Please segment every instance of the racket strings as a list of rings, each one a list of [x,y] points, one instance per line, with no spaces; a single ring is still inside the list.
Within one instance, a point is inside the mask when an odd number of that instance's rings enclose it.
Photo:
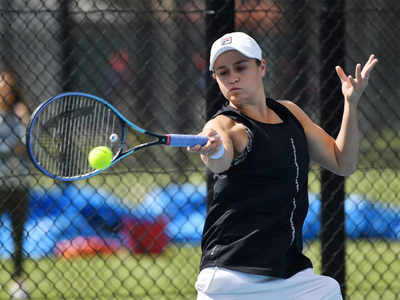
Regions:
[[[106,146],[112,149],[114,156],[117,154],[121,147],[121,139],[116,141],[109,138],[113,135],[119,137],[123,136],[123,127],[122,123],[118,117],[112,110],[102,103],[83,96],[66,96],[62,99],[59,99],[48,104],[42,111],[33,126],[32,131],[32,149],[33,153],[44,169],[57,176],[68,177],[80,176],[95,171],[88,163],[88,154],[92,148],[99,146]]]

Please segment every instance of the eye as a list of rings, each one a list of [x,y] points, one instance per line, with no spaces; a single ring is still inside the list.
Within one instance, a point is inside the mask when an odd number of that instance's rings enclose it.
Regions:
[[[225,70],[218,72],[219,77],[220,76],[224,76],[228,74],[229,73]]]
[[[247,68],[244,66],[238,66],[236,69],[237,72],[241,72],[245,70]]]

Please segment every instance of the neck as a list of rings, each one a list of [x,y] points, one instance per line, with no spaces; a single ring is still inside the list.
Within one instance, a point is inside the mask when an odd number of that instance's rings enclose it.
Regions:
[[[255,106],[245,106],[238,109],[240,112],[249,117],[255,120],[263,122],[268,122],[269,118],[269,111],[267,105],[265,104],[266,103]]]
[[[270,111],[266,103],[266,97],[263,89],[262,92],[258,93],[258,95],[249,101],[244,101],[244,103],[234,104],[230,101],[230,105],[239,111],[243,114],[253,119],[263,122],[267,122],[269,119],[270,115]]]

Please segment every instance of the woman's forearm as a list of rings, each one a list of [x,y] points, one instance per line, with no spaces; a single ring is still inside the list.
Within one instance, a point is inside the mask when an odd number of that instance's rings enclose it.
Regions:
[[[341,126],[339,133],[336,139],[336,158],[339,166],[343,174],[349,175],[355,171],[357,166],[360,141],[359,133],[358,120],[357,104],[352,103],[345,98],[344,104],[344,108]]]

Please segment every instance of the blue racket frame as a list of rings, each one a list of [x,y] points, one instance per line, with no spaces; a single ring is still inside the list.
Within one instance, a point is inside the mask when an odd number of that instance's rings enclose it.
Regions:
[[[178,147],[193,146],[197,144],[204,145],[208,141],[207,137],[195,135],[175,134],[162,135],[149,132],[130,121],[112,105],[102,98],[87,93],[77,92],[65,92],[47,100],[41,104],[32,114],[29,124],[26,131],[26,144],[28,149],[28,153],[34,165],[45,175],[54,179],[64,181],[74,181],[87,179],[102,173],[125,157],[140,149],[154,145],[167,145],[173,147]],[[33,152],[31,144],[32,129],[41,112],[51,103],[67,96],[74,96],[91,98],[102,103],[116,114],[121,121],[123,132],[121,139],[121,147],[118,153],[114,156],[110,165],[103,169],[94,171],[83,175],[67,177],[59,176],[53,174],[41,166],[37,160]],[[138,132],[144,134],[157,138],[157,140],[138,145],[122,153],[122,152],[126,145],[127,128],[126,124]]]

